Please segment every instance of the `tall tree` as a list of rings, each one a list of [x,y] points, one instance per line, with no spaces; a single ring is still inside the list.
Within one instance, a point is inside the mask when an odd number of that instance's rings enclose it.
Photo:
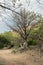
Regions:
[[[35,14],[34,12],[30,12],[25,10],[24,8],[23,10],[20,10],[20,15],[15,14],[15,18],[14,18],[13,26],[11,26],[9,24],[7,24],[13,31],[15,31],[20,34],[19,34],[23,38],[24,42],[23,45],[24,45],[24,47],[26,47],[27,48],[27,39],[31,31],[31,30],[35,24],[41,21],[41,16],[37,14]],[[21,15],[21,16],[20,16]]]

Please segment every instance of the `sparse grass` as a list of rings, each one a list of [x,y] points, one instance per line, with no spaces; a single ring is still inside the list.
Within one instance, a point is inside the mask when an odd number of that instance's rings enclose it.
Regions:
[[[6,65],[2,62],[0,62],[0,65]]]

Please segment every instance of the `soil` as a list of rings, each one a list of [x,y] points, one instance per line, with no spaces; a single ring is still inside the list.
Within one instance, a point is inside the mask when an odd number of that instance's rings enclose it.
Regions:
[[[41,57],[39,56],[39,52],[38,52],[35,50],[29,50],[22,53],[14,53],[16,54],[12,53],[11,54],[12,50],[10,49],[6,49],[8,50],[0,50],[0,65],[43,65],[43,53]]]

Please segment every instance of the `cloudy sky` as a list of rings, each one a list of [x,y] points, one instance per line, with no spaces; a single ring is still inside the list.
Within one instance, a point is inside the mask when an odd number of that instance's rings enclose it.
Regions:
[[[11,30],[6,26],[5,22],[7,22],[8,24],[12,24],[10,23],[12,20],[12,15],[11,17],[12,13],[12,12],[8,10],[5,10],[0,7],[0,33],[2,33],[6,31],[7,31]],[[26,0],[20,0],[20,2],[19,2],[17,1],[15,5],[17,5],[15,7],[17,8],[21,2],[22,6],[23,5],[22,7],[24,7],[28,10],[34,11],[40,13],[42,16],[43,14],[43,0],[40,0],[40,3],[42,4],[39,5],[36,0],[31,0],[29,7],[27,4],[28,2],[29,4],[28,0],[27,1],[26,3]],[[9,4],[5,6],[8,6],[13,9],[15,9],[11,6],[13,6],[12,1],[12,0],[0,0],[1,3],[4,3],[4,1],[7,3],[5,4]],[[20,8],[18,8],[18,9],[19,9]],[[17,12],[17,9],[16,10]]]

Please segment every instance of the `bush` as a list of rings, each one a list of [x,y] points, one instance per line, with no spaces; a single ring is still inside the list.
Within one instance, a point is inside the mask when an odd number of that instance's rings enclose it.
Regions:
[[[8,43],[9,43],[11,42],[7,40],[4,36],[0,35],[0,49],[1,49],[8,45]]]
[[[0,48],[1,50],[4,46],[1,42],[0,44]]]
[[[28,41],[28,46],[31,45],[37,45],[37,41],[36,40],[32,40],[32,39]]]

